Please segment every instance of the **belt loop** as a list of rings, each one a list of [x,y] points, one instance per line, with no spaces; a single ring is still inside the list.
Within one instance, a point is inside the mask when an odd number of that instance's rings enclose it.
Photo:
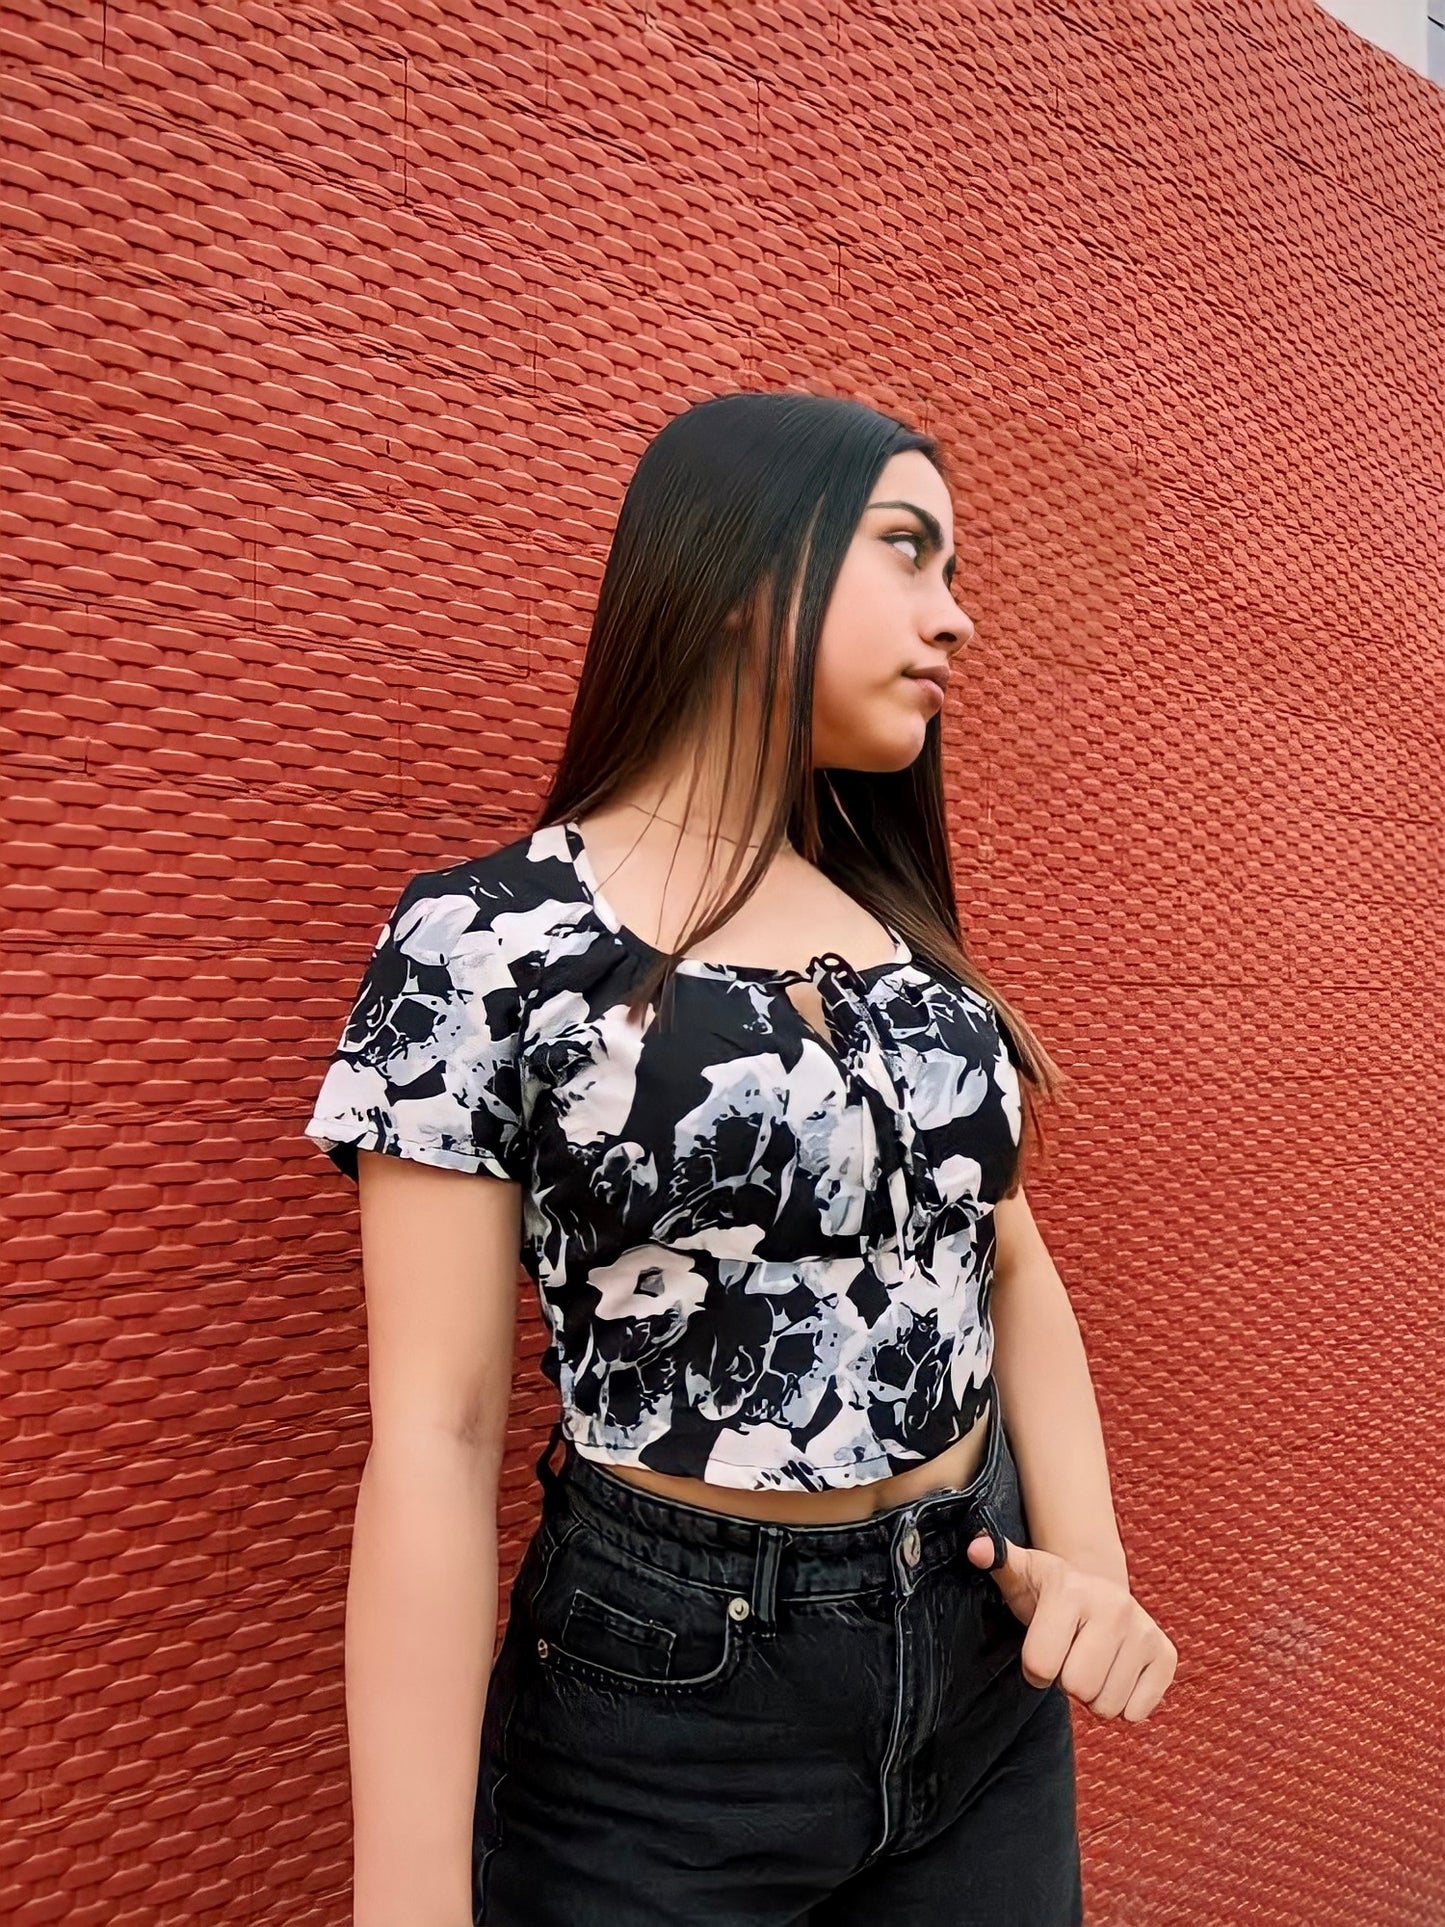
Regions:
[[[1004,1564],[1007,1556],[1004,1531],[995,1514],[988,1504],[980,1502],[973,1507],[972,1515],[976,1528],[975,1536],[985,1533],[992,1542],[993,1554],[988,1567],[982,1570],[995,1571]]]
[[[1006,1446],[1007,1435],[1004,1425],[1000,1389],[995,1372],[991,1369],[985,1382],[990,1401],[989,1434],[986,1450],[986,1464],[997,1465]],[[975,1533],[986,1534],[992,1542],[993,1554],[987,1571],[994,1571],[1003,1565],[1006,1557],[1005,1534],[998,1518],[991,1505],[985,1502],[977,1502],[972,1509]]]
[[[767,1633],[775,1631],[778,1572],[783,1546],[787,1537],[786,1528],[763,1523],[759,1528],[759,1539],[750,1604],[753,1620],[758,1630]]]
[[[536,1475],[542,1486],[545,1495],[553,1497],[560,1487],[560,1479],[549,1463],[558,1442],[564,1439],[563,1418],[559,1416],[552,1427],[545,1445],[535,1462]]]

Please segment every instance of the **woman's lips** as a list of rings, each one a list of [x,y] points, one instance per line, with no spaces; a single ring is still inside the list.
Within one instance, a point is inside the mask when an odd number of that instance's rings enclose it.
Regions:
[[[929,674],[915,674],[907,671],[911,680],[936,699],[937,703],[941,706],[945,698],[945,690],[942,680]]]

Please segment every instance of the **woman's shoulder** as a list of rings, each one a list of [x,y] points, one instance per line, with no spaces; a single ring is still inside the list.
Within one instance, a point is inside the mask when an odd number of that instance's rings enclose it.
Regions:
[[[399,907],[419,906],[442,899],[470,899],[480,911],[490,908],[498,914],[544,912],[553,904],[560,910],[582,899],[581,883],[573,866],[565,833],[561,825],[547,825],[512,837],[486,853],[465,856],[439,868],[416,872],[404,887]]]
[[[466,856],[444,866],[414,873],[402,889],[383,937],[418,963],[455,965],[468,959],[474,967],[487,963],[535,986],[561,933],[571,928],[586,911],[586,900],[563,827],[548,825],[511,837],[487,853]]]

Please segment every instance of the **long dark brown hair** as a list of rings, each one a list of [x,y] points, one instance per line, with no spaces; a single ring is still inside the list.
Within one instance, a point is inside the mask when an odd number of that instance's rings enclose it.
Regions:
[[[533,828],[584,817],[642,778],[657,758],[727,723],[726,769],[738,755],[739,707],[745,677],[761,674],[768,693],[783,687],[786,737],[771,798],[765,775],[775,755],[775,704],[765,700],[752,770],[744,841],[759,844],[743,875],[635,984],[627,1002],[634,1016],[661,998],[678,960],[732,917],[758,886],[785,839],[881,921],[900,931],[917,956],[990,999],[1020,1078],[1024,1140],[1010,1195],[1021,1184],[1030,1141],[1043,1145],[1039,1098],[1055,1096],[1065,1079],[1022,1015],[967,955],[956,899],[945,821],[940,716],[930,717],[920,755],[896,773],[813,768],[810,740],[814,668],[825,615],[843,561],[882,466],[901,451],[920,450],[949,481],[936,440],[859,401],[805,392],[771,391],[717,395],[672,418],[646,447],[626,491],[605,569],[563,751]],[[744,860],[740,850],[725,873],[724,892]]]

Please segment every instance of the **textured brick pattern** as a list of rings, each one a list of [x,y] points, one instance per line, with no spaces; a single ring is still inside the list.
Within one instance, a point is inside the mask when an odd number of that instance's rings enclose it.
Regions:
[[[349,1888],[341,1633],[348,1528],[367,1432],[353,1200],[297,1132],[368,944],[403,877],[520,831],[558,747],[619,493],[646,438],[683,403],[727,386],[821,381],[911,413],[958,450],[960,579],[980,633],[946,717],[958,872],[973,944],[1027,1006],[1074,1080],[1031,1193],[1090,1342],[1137,1589],[1182,1649],[1174,1692],[1143,1729],[1077,1720],[1093,1927],[1429,1927],[1443,1920],[1438,1398],[1441,1295],[1442,851],[1445,97],[1302,0],[738,5],[167,5],[34,0],[0,15],[5,873],[3,1609],[0,1913],[14,1924],[345,1923]],[[548,1419],[528,1296],[505,1539],[509,1572],[531,1517],[530,1463]]]

